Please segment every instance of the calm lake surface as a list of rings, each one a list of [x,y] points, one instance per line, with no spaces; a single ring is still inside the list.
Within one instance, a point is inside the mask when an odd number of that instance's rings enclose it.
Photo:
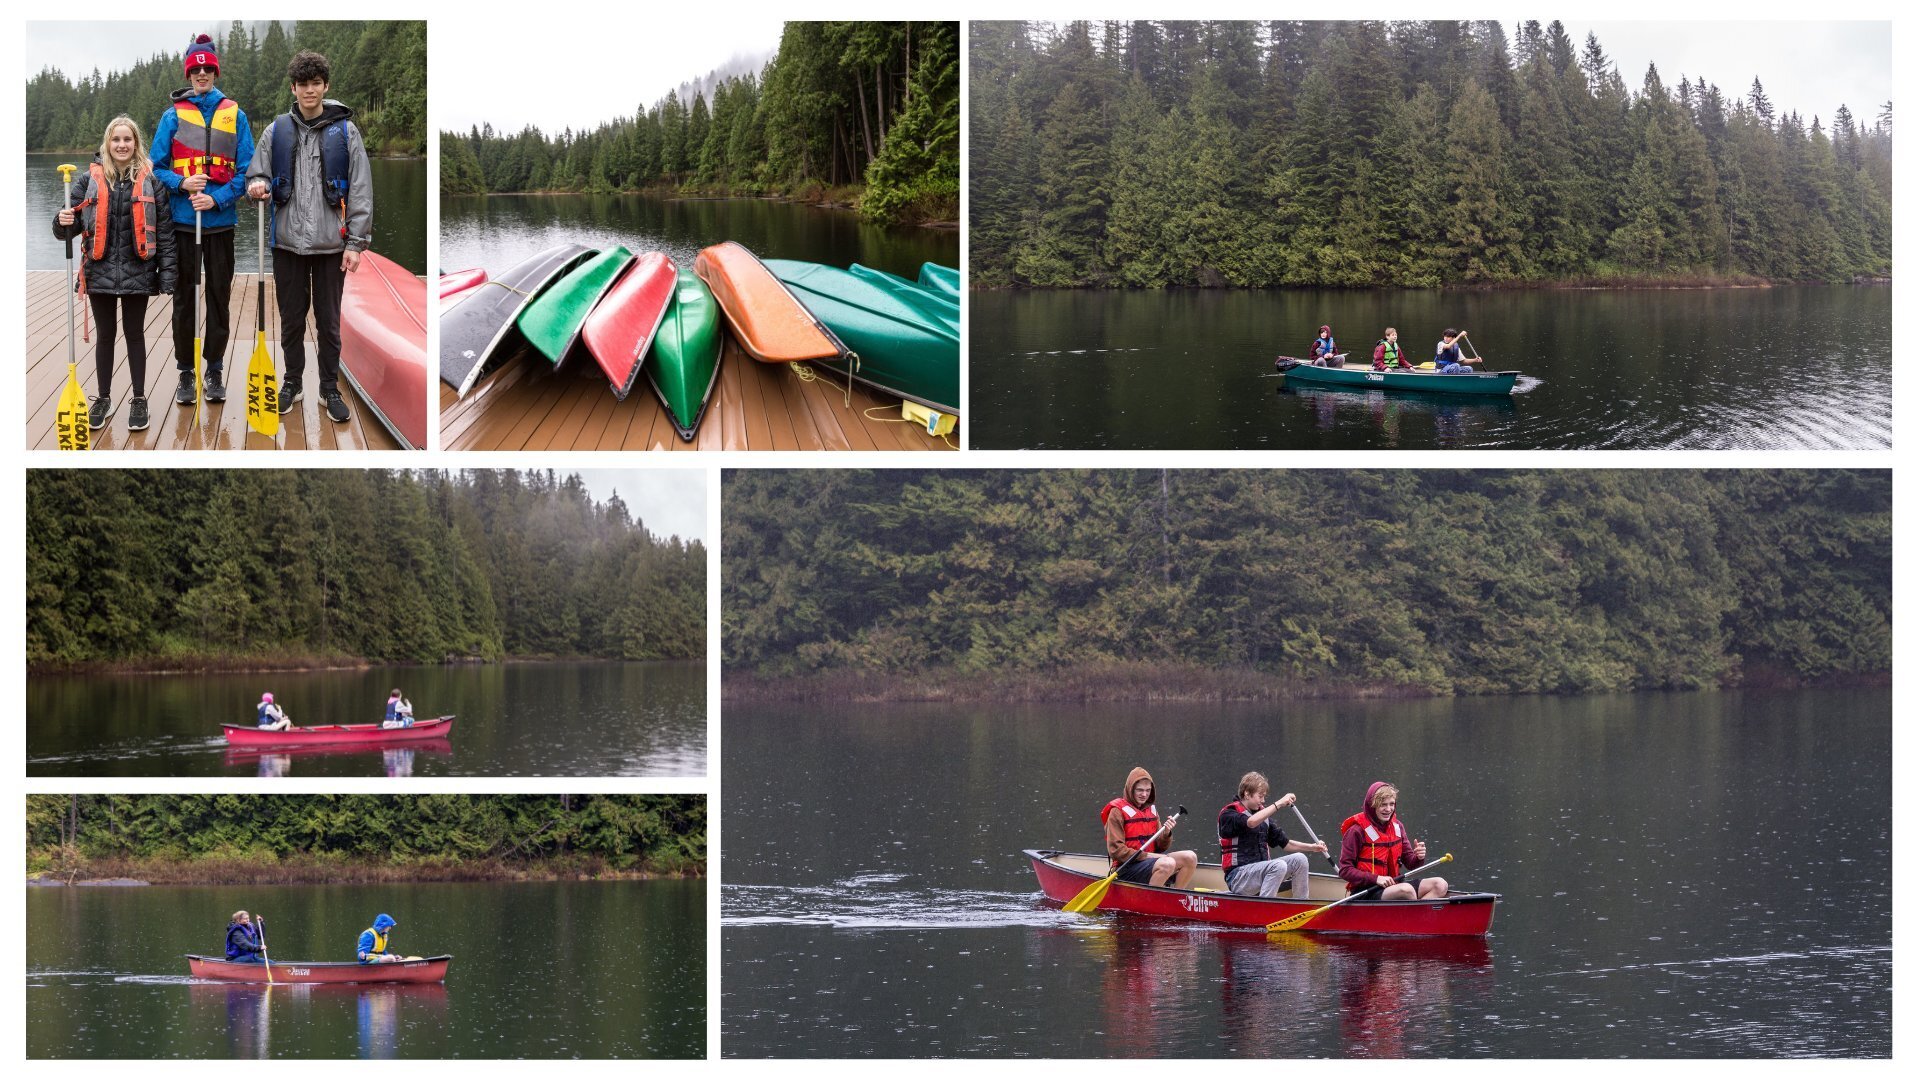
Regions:
[[[27,895],[26,1045],[28,1057],[155,1058],[700,1058],[706,1053],[705,883],[658,881],[368,886],[28,888]],[[392,945],[409,955],[454,955],[445,983],[436,985],[267,986],[192,980],[186,973],[185,952],[223,956],[226,921],[240,907],[265,916],[267,953],[273,960],[351,960],[358,935],[382,911],[398,920]]]
[[[604,662],[385,667],[346,671],[148,675],[32,676],[27,687],[28,774],[47,776],[698,776],[706,774],[705,666],[698,662],[642,663]],[[303,748],[290,752],[227,749],[220,723],[251,724],[261,692],[272,691],[297,725],[378,722],[392,688],[404,690],[421,719],[450,714],[457,717],[450,739],[396,748]]]
[[[415,273],[426,274],[427,167],[424,159],[372,158],[369,162],[375,200],[373,249]],[[62,208],[63,192],[56,166],[66,162],[84,170],[92,154],[27,154],[25,163],[26,215],[25,240],[28,271],[65,271],[65,248],[51,233],[52,216]],[[235,241],[235,273],[249,274],[257,272],[257,230],[252,209],[241,208]]]
[[[623,244],[634,252],[664,251],[682,268],[690,269],[697,251],[725,240],[738,241],[760,257],[803,260],[844,267],[855,262],[915,279],[923,261],[958,266],[960,234],[955,229],[890,228],[862,223],[854,212],[756,199],[673,199],[650,195],[515,195],[442,197],[440,212],[440,271],[479,267],[502,272],[537,252],[562,244],[578,243],[601,249]]]
[[[983,448],[1146,449],[1886,449],[1892,447],[1891,289],[1885,286],[1797,286],[1768,289],[1583,291],[1214,290],[974,292],[970,298],[971,445]],[[1513,396],[1478,400],[1433,394],[1301,387],[1272,375],[1275,355],[1303,355],[1321,324],[1330,324],[1355,361],[1366,358],[1389,324],[1418,360],[1428,359],[1444,327],[1465,327],[1489,369],[1524,371]]]
[[[1880,689],[1186,707],[728,707],[724,745],[723,1054],[742,1057],[951,1056],[1887,1057],[1891,1052],[1891,693]],[[1043,904],[1023,847],[1099,851],[1097,812],[1137,763],[1154,771],[1161,809],[1190,808],[1174,838],[1214,862],[1213,820],[1249,768],[1297,795],[1317,834],[1329,840],[1375,778],[1395,781],[1411,833],[1457,858],[1443,874],[1457,888],[1503,894],[1488,938],[1403,940],[1307,935],[1271,944],[1263,934],[1064,913]]]

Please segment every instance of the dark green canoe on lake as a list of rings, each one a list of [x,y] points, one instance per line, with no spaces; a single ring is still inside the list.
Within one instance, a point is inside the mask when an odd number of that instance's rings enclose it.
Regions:
[[[707,285],[689,269],[680,268],[674,301],[655,335],[643,369],[652,388],[667,409],[682,440],[691,442],[703,417],[717,379],[721,355],[720,310]]]
[[[527,339],[556,365],[564,359],[575,343],[588,314],[635,258],[625,246],[618,246],[590,257],[527,305],[518,318],[518,328]]]
[[[893,395],[915,401],[950,415],[959,415],[959,384],[958,305],[906,279],[857,265],[848,270],[801,261],[768,259],[764,265],[859,358],[851,377]],[[846,364],[820,360],[821,365],[846,373]]]

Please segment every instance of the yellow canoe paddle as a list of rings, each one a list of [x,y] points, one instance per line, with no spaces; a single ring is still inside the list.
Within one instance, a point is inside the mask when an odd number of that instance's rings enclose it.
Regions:
[[[261,944],[261,953],[267,976],[267,980],[270,986],[273,984],[273,979],[270,960],[265,940],[264,921],[264,916],[256,916]]]
[[[267,345],[265,329],[265,281],[266,273],[265,238],[266,202],[257,203],[259,247],[256,345],[249,362],[247,377],[247,419],[249,427],[270,439],[277,437],[279,430],[275,367]]]
[[[1175,814],[1171,816],[1141,848],[1137,849],[1125,860],[1103,879],[1090,884],[1079,892],[1063,908],[1064,912],[1085,913],[1097,909],[1112,885],[1131,862],[1172,828],[1179,818],[1187,813],[1185,806],[1180,806]]]
[[[1333,902],[1271,923],[1265,927],[1268,934],[1278,934],[1298,930],[1316,917],[1332,909],[1352,901],[1378,895],[1384,887],[1376,885],[1370,888],[1358,891]],[[1454,857],[1450,852],[1437,859],[1410,870],[1394,879],[1395,883],[1405,882],[1416,875],[1451,861]]]
[[[56,445],[59,450],[87,451],[90,446],[88,403],[77,376],[76,348],[74,338],[75,270],[72,237],[65,240],[69,320],[68,379],[57,400],[56,413]],[[62,183],[64,209],[71,212],[71,178],[78,168],[70,163],[57,166]]]

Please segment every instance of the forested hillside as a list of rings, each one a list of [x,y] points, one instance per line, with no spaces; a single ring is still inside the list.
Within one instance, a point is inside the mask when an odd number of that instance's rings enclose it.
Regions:
[[[776,55],[757,78],[750,74],[720,81],[710,102],[702,93],[685,102],[675,94],[591,131],[545,133],[533,126],[516,133],[497,132],[490,126],[441,134],[441,181],[443,194],[534,191],[601,192],[664,188],[746,194],[803,194],[809,189],[865,184],[859,207],[864,217],[883,222],[957,219],[959,184],[959,31],[957,23],[787,22]]]
[[[1714,686],[1755,678],[1796,681],[1884,674],[1891,670],[1891,485],[1888,471],[1390,470],[727,471],[723,540],[723,650],[729,672],[777,677],[822,672],[953,673],[985,680],[1013,673],[1192,665],[1273,675],[1304,693],[1572,693]]]
[[[1571,281],[1843,281],[1891,274],[1892,103],[1835,101],[1825,118],[1775,108],[1761,83],[1724,89],[1701,80],[1667,82],[1657,68],[1621,73],[1594,36],[1577,46],[1558,23],[1522,22],[1511,40],[1499,22],[1147,22],[970,24],[970,257],[974,281],[987,286],[1421,286]]]
[[[328,57],[332,70],[329,95],[352,107],[370,153],[422,156],[426,153],[427,26],[424,22],[309,21],[294,23],[290,32],[277,20],[258,31],[235,19],[222,38],[213,22],[205,29],[220,48],[220,91],[238,102],[250,121],[256,138],[275,115],[294,107],[286,71],[293,53],[308,48]],[[150,140],[159,117],[170,107],[170,93],[187,85],[181,61],[188,34],[152,43],[152,58],[123,71],[65,73],[47,68],[26,83],[26,150],[97,150],[108,120],[123,113],[135,119]]]
[[[578,477],[531,471],[30,469],[27,484],[27,661],[32,664],[209,657],[331,657],[430,662],[463,657],[590,656],[633,659],[696,658],[705,654],[705,546],[652,535],[617,496],[598,504]]]
[[[524,866],[565,857],[594,860],[613,869],[704,874],[706,866],[706,798],[696,795],[483,795],[442,793],[422,795],[55,794],[26,796],[26,839],[30,869],[56,868],[80,860],[125,860],[181,863],[287,865],[298,870],[329,862],[379,871],[411,867]],[[343,869],[339,878],[349,880],[355,871]]]

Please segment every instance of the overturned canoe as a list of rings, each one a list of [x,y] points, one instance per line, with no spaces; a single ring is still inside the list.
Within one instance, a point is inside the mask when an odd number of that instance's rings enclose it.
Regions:
[[[855,353],[858,362],[821,361],[825,364],[889,394],[912,400],[949,414],[959,414],[959,381],[958,306],[905,279],[857,265],[849,270],[801,261],[767,260],[766,267]]]
[[[1318,367],[1308,363],[1297,362],[1289,366],[1280,366],[1288,357],[1275,363],[1290,382],[1341,387],[1370,388],[1473,395],[1510,395],[1521,372],[1511,371],[1444,374],[1434,372],[1377,371],[1368,365],[1346,364],[1341,366]]]
[[[624,401],[630,392],[656,334],[676,295],[677,271],[671,260],[660,252],[647,252],[637,257],[607,291],[603,299],[588,314],[580,332],[583,343],[607,377],[616,399]]]
[[[698,276],[684,269],[678,271],[675,298],[653,339],[644,367],[650,385],[666,408],[682,441],[692,441],[709,403],[717,380],[721,356],[720,312],[711,292]]]
[[[268,730],[246,725],[222,724],[227,744],[231,747],[291,747],[330,744],[361,744],[373,746],[440,739],[450,736],[455,716],[449,715],[429,720],[418,721],[410,727],[385,727],[379,723],[293,727],[283,730]]]
[[[769,363],[820,361],[844,361],[849,349],[750,251],[736,242],[728,241],[702,250],[695,259],[694,271],[709,288],[743,349],[757,360]]]
[[[475,287],[440,317],[440,378],[464,397],[515,324],[522,309],[559,277],[596,252],[578,243],[550,248]]]
[[[186,954],[191,976],[195,978],[237,982],[278,983],[439,983],[445,980],[453,956],[447,955],[382,963],[274,961],[270,964],[240,963],[194,954]]]
[[[443,273],[438,280],[439,299],[444,303],[487,281],[487,272],[482,268],[470,269]]]
[[[1114,881],[1097,910],[1209,924],[1226,928],[1262,929],[1269,924],[1346,897],[1345,882],[1333,875],[1313,874],[1308,899],[1247,897],[1229,892],[1218,863],[1201,863],[1187,890]],[[1352,901],[1306,923],[1304,932],[1422,936],[1485,935],[1490,928],[1499,894],[1454,892],[1442,900]],[[1105,856],[1030,849],[1024,852],[1030,859],[1047,901],[1063,905],[1088,885],[1102,879],[1112,870]]]
[[[401,444],[416,450],[427,449],[427,282],[380,254],[365,250],[356,273],[346,274],[340,310],[340,369],[372,414]]]
[[[593,255],[557,281],[525,307],[516,321],[523,336],[556,365],[560,364],[572,350],[589,315],[634,260],[633,254],[622,245]]]
[[[918,282],[920,286],[957,303],[959,296],[959,273],[957,269],[943,266],[927,261],[920,268]]]

